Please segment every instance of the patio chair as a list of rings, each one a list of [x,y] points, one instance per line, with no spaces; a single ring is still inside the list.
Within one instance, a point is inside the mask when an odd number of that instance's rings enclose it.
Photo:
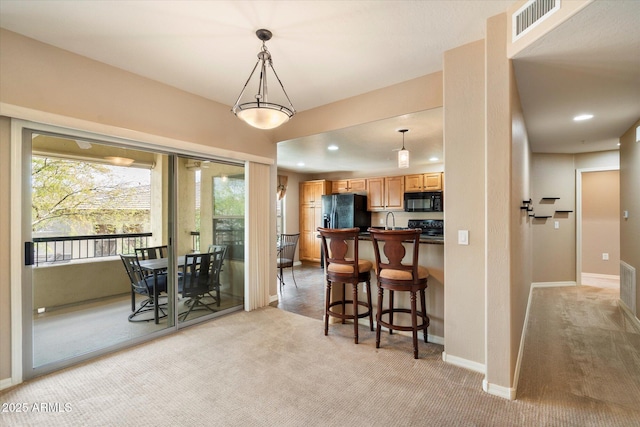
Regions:
[[[216,311],[209,306],[214,303],[206,303],[203,299],[209,292],[213,270],[213,254],[207,253],[201,253],[197,254],[189,254],[185,255],[184,273],[178,280],[178,287],[182,297],[190,299],[189,308],[186,312],[180,314],[181,320],[185,321],[186,319],[193,310],[204,309],[214,312]]]
[[[135,249],[138,259],[144,260],[148,259],[152,259],[165,258],[168,256],[168,245],[164,245],[160,246],[141,248],[137,248]]]
[[[154,301],[154,277],[144,275],[138,263],[138,259],[136,255],[120,255],[131,284],[131,309],[132,313],[128,317],[129,321],[134,322],[149,321],[154,320],[154,316],[148,317],[144,316],[136,317],[148,311],[153,312],[156,301]],[[158,293],[167,291],[167,275],[159,275],[157,279]],[[136,293],[148,297],[141,302],[139,307],[136,310]],[[160,313],[159,318],[167,317],[166,312],[159,306]]]
[[[213,254],[212,265],[212,270],[208,296],[209,294],[215,301],[219,308],[221,299],[220,300],[221,289],[220,274],[222,270],[227,253],[228,247],[227,245],[209,245],[209,253]],[[211,293],[215,291],[215,296]]]

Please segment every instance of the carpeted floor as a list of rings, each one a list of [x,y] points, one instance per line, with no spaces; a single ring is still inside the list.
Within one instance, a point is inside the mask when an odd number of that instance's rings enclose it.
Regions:
[[[608,295],[584,293],[582,288],[535,289],[521,379],[522,393],[515,402],[489,395],[481,390],[483,375],[449,365],[441,360],[442,346],[420,343],[420,360],[412,359],[410,337],[385,335],[382,348],[376,350],[374,333],[361,326],[359,345],[352,344],[352,325],[333,324],[328,337],[323,336],[322,321],[268,307],[251,312],[240,312],[183,330],[169,336],[74,367],[32,380],[0,394],[2,403],[25,404],[26,412],[0,413],[0,424],[10,426],[38,425],[99,426],[251,426],[255,425],[284,426],[320,425],[392,426],[629,426],[640,425],[639,337],[629,337],[626,349],[617,348],[617,341],[596,339],[590,357],[576,360],[564,344],[542,348],[545,334],[558,334],[566,341],[598,329],[617,328],[621,323],[607,315],[617,310]],[[588,393],[576,385],[585,380],[579,376],[607,364],[607,359],[624,350],[628,380],[617,392],[609,378],[600,378],[604,395],[597,388]],[[565,332],[548,330],[557,326],[554,322],[563,322]],[[606,397],[613,395],[624,402],[613,403]],[[585,318],[602,320],[585,323],[580,320]],[[34,411],[42,403],[47,411]],[[596,373],[589,384],[597,384]],[[576,363],[581,363],[577,369],[568,369]],[[577,341],[570,346],[580,347]]]

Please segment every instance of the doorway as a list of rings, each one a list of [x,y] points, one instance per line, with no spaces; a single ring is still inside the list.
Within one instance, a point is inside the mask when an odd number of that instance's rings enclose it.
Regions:
[[[578,222],[579,240],[578,277],[582,280],[580,284],[604,288],[619,289],[620,241],[620,205],[619,170],[581,170],[578,175],[580,205]]]

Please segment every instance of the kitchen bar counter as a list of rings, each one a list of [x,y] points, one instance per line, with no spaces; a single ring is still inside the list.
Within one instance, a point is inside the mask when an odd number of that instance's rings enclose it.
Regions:
[[[420,239],[420,244],[429,244],[444,245],[444,241],[443,237],[436,237],[424,235],[422,235]],[[361,232],[359,235],[359,240],[371,240],[370,233],[368,232]]]
[[[426,293],[427,313],[430,317],[431,321],[428,333],[430,342],[444,344],[444,241],[440,238],[429,237],[425,236],[420,241],[419,264],[429,269],[430,276]],[[369,232],[362,232],[359,236],[359,257],[375,263],[375,257]],[[395,299],[395,306],[409,308],[410,304],[409,296],[399,292]],[[342,296],[334,294],[342,289],[336,286],[332,290],[332,302],[337,300]],[[372,273],[372,286],[376,286],[375,273]],[[366,294],[360,293],[359,297],[363,302],[366,298]],[[374,312],[375,310],[376,298],[374,298]],[[377,291],[371,291],[377,296]],[[411,248],[407,246],[407,253]]]

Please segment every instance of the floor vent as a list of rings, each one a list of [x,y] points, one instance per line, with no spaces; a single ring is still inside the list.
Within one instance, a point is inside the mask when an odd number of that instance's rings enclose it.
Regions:
[[[622,261],[620,263],[620,299],[633,314],[637,317],[636,304],[636,269],[630,265]]]
[[[545,19],[547,18],[560,8],[560,0],[530,0],[513,14],[512,19],[513,35],[512,40],[515,41]]]

